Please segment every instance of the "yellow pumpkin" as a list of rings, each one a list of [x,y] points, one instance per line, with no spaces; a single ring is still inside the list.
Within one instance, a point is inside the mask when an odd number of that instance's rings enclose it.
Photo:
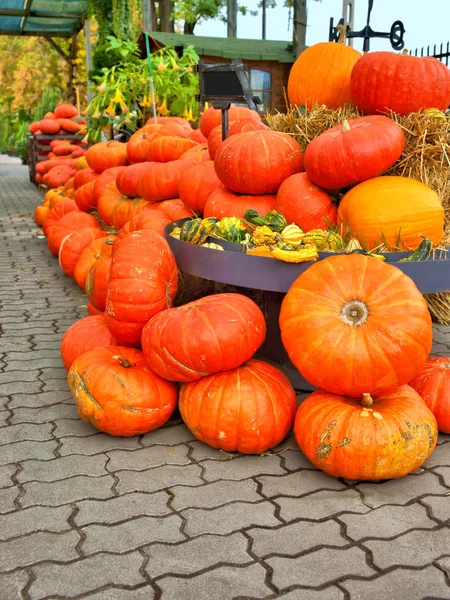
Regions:
[[[357,238],[368,251],[385,242],[390,248],[416,250],[422,241],[421,234],[425,236],[436,246],[441,242],[444,234],[444,210],[437,194],[422,182],[412,179],[395,176],[387,176],[374,178],[360,183],[344,195],[338,210],[338,225],[344,232],[348,226],[353,238]]]
[[[353,67],[361,56],[360,52],[345,44],[345,34],[342,33],[339,42],[323,42],[315,44],[304,50],[296,60],[290,72],[288,83],[288,96],[291,104],[299,106],[304,105],[311,109],[314,104],[325,105],[329,108],[336,109],[350,102],[350,80]]]

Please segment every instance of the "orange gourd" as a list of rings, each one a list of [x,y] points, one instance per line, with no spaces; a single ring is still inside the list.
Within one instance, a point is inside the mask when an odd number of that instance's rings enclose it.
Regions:
[[[93,241],[97,239],[106,237],[106,234],[98,228],[93,228],[87,227],[79,229],[68,234],[63,240],[59,248],[59,264],[64,273],[69,277],[74,278],[74,273],[77,262],[83,250]]]
[[[81,289],[85,290],[86,280],[89,272],[96,262],[101,258],[105,256],[110,257],[112,253],[112,246],[117,236],[111,235],[106,237],[101,237],[93,241],[81,252],[76,264],[74,272],[74,278],[76,282]]]
[[[88,300],[95,308],[101,311],[105,311],[107,290],[111,265],[112,260],[110,256],[104,256],[97,260],[88,273],[86,280],[85,289]]]
[[[414,388],[423,399],[436,418],[439,431],[450,434],[450,358],[433,356],[427,359],[422,369],[414,379],[410,381],[409,385]]]
[[[107,327],[104,316],[90,316],[79,320],[72,324],[63,335],[61,343],[61,356],[65,369],[68,371],[76,359],[84,353],[95,348],[108,346],[117,344]]]
[[[208,161],[188,167],[182,172],[179,183],[179,195],[184,204],[196,214],[202,215],[207,201],[212,192],[221,187],[222,185],[215,171],[214,164],[212,161]]]
[[[89,148],[86,155],[86,158],[90,168],[99,173],[103,172],[107,169],[120,166],[123,166],[127,164],[127,144],[115,141],[110,141],[108,142],[102,142],[94,145]]]
[[[276,206],[276,196],[272,194],[258,195],[239,195],[223,187],[217,187],[208,197],[205,204],[203,213],[205,217],[215,217],[219,219],[226,217],[237,217],[242,218],[247,210],[252,209],[257,210],[260,214],[264,215],[271,210],[275,210]]]
[[[121,194],[118,190],[114,181],[106,186],[99,198],[97,206],[98,214],[104,223],[111,225],[117,229],[119,229],[135,215],[146,207],[147,201],[141,198],[135,198],[131,199]]]

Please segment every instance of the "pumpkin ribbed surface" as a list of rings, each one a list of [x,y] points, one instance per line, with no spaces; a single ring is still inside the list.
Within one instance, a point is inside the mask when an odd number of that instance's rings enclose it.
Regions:
[[[69,234],[62,242],[59,249],[59,263],[61,268],[67,276],[74,278],[75,267],[82,252],[91,242],[99,238],[105,238],[106,234],[98,228],[92,228],[88,227],[79,229]]]
[[[77,261],[74,272],[74,278],[79,287],[84,290],[88,273],[95,263],[98,260],[103,256],[111,256],[113,243],[116,237],[111,235],[106,237],[100,237],[89,244],[81,253]]]
[[[388,392],[410,381],[421,369],[431,349],[432,341],[432,325],[426,302],[412,280],[398,269],[372,257],[361,255],[336,255],[314,264],[298,277],[283,300],[279,321],[283,343],[293,363],[310,383],[333,393],[358,397],[365,391],[376,395]]]
[[[246,211],[252,209],[258,211],[261,215],[265,215],[276,207],[276,196],[271,194],[261,195],[239,195],[223,187],[219,187],[209,195],[205,204],[203,213],[205,217],[215,217],[219,219],[226,217],[234,217],[243,218]]]
[[[450,434],[450,357],[429,357],[426,361],[421,371],[409,384],[413,387],[423,399],[436,418],[438,425],[439,431]]]
[[[131,199],[121,194],[114,181],[106,186],[99,198],[97,208],[100,219],[105,223],[111,225],[117,229],[122,227],[135,215],[144,209],[148,205],[147,201],[141,198],[135,198]]]
[[[103,347],[116,344],[115,340],[108,329],[104,316],[96,315],[98,316],[89,316],[79,320],[72,324],[67,330],[63,336],[61,343],[61,356],[65,367],[67,371],[69,370],[75,360],[84,353],[95,348]]]
[[[266,450],[275,446],[283,440],[292,426],[296,407],[296,395],[287,377],[273,366],[253,358],[238,368],[211,375],[181,386],[179,408],[185,424],[197,438],[211,446],[230,452],[236,451],[245,454],[260,454]]]

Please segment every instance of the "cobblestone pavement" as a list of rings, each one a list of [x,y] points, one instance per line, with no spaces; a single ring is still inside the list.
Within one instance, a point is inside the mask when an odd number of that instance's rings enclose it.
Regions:
[[[163,429],[132,439],[107,437],[79,420],[68,389],[59,350],[61,336],[70,324],[86,315],[86,297],[63,273],[37,234],[31,212],[42,197],[28,181],[28,171],[12,160],[0,163],[0,271],[1,275],[0,402],[0,600],[78,598],[101,600],[195,600],[268,599],[301,600],[450,598],[450,436],[440,436],[438,448],[423,468],[404,479],[377,484],[339,481],[315,469],[301,454],[291,436],[275,452],[261,457],[231,457],[197,442],[178,418]],[[450,328],[436,327],[434,353],[450,354]]]

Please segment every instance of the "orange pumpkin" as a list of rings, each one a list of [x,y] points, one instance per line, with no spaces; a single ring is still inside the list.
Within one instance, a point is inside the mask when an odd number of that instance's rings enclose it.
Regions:
[[[89,168],[89,166],[87,162],[86,156],[85,155],[76,159],[75,165],[75,169],[78,171]]]
[[[81,170],[77,171],[74,177],[74,189],[76,190],[80,187],[92,181],[94,181],[101,176],[92,169],[86,168]]]
[[[103,315],[104,317],[104,311],[101,311],[97,309],[89,302],[87,304],[87,309],[88,315],[92,316],[99,315]]]
[[[48,205],[43,204],[36,207],[34,213],[34,218],[35,222],[37,225],[42,227],[49,213],[50,209]]]
[[[345,194],[339,206],[338,215],[338,224],[344,231],[349,228],[353,236],[357,237],[368,249],[372,249],[383,243],[395,248],[414,250],[420,245],[423,235],[430,239],[433,245],[438,245],[444,236],[444,210],[437,194],[422,182],[404,177],[388,176],[374,178],[360,183]]]
[[[245,454],[260,454],[280,443],[286,436],[293,423],[296,407],[296,394],[289,381],[283,373],[273,366],[253,358],[240,367],[211,375],[181,386],[179,407],[183,420],[192,433],[201,441],[213,447],[229,452],[239,452]]]
[[[378,395],[392,391],[411,380],[421,369],[431,349],[432,341],[432,324],[425,300],[411,279],[395,267],[372,257],[361,255],[336,255],[315,263],[297,278],[283,300],[279,321],[283,343],[293,363],[310,383],[331,393],[359,397],[365,392]]]
[[[85,128],[85,126],[69,119],[65,118],[58,118],[54,121],[58,123],[62,130],[68,133],[74,134],[78,133]]]
[[[56,134],[60,131],[60,126],[59,122],[58,122],[53,119],[44,119],[39,122],[39,128],[43,134],[49,135],[52,134]]]
[[[144,209],[144,210],[135,215],[126,223],[123,226],[120,230],[117,236],[117,241],[121,240],[126,235],[131,232],[146,229],[153,231],[164,237],[164,229],[171,221],[163,211],[159,210],[150,210]]]
[[[163,136],[159,131],[150,144],[150,159],[160,163],[164,163],[178,160],[186,151],[198,145],[192,140],[178,136]]]
[[[142,163],[151,160],[150,145],[156,134],[156,131],[163,126],[152,126],[157,128],[155,131],[148,131],[149,126],[145,126],[134,133],[130,138],[127,145],[127,154],[129,163],[133,164],[138,163]]]
[[[137,198],[131,199],[124,196],[119,192],[114,182],[107,185],[103,191],[98,201],[97,208],[100,219],[105,223],[111,225],[119,230],[133,216],[142,210],[148,205],[147,201],[141,198]]]
[[[119,174],[127,168],[124,166],[120,166],[118,167],[114,167],[107,169],[102,173],[99,176],[94,187],[94,200],[96,206],[103,191],[109,183],[115,182]]]
[[[266,129],[233,135],[222,143],[215,156],[214,161],[217,174],[224,186],[237,193],[258,195],[276,193],[282,182],[288,177],[303,170],[303,153],[298,143],[287,134]]]
[[[148,203],[144,210],[145,211],[151,210],[155,210],[163,212],[171,222],[181,219],[194,216],[193,215],[192,211],[183,203],[181,199],[177,198],[158,202]]]
[[[142,230],[129,233],[113,247],[112,262],[107,292],[105,316],[110,330],[119,343],[126,345],[139,345],[143,326],[155,314],[171,306],[178,287],[178,271],[175,259],[166,241],[157,233],[147,230]]]
[[[211,160],[187,167],[182,173],[179,182],[179,195],[184,204],[196,214],[203,214],[204,208],[209,196],[217,189],[221,187],[222,185],[215,171],[214,164]]]
[[[211,161],[211,156],[210,156],[207,142],[202,144],[197,144],[182,154],[180,157],[181,160],[189,159],[194,161],[196,163],[202,163],[206,161]]]
[[[72,176],[74,171],[72,167],[67,165],[59,165],[61,166],[56,166],[49,170],[46,176],[46,182],[49,188],[57,188],[64,185]]]
[[[206,138],[208,138],[213,128],[222,124],[222,114],[221,110],[210,107],[202,114],[199,125],[202,133]],[[235,106],[231,106],[228,112],[228,118],[230,124],[236,121],[243,119],[251,120],[257,122],[261,122],[261,117],[257,112],[245,107]]]
[[[107,256],[103,256],[93,265],[88,274],[86,280],[85,289],[88,300],[95,308],[101,311],[105,311],[107,290],[111,265],[111,257]]]
[[[74,198],[76,203],[78,207],[81,211],[88,212],[96,208],[97,205],[94,194],[95,180],[93,180],[77,188]]]
[[[265,340],[266,328],[264,315],[257,305],[250,299],[240,294],[226,293],[208,296],[181,306],[162,311],[149,320],[142,332],[142,347],[148,363],[153,370],[167,379],[175,381],[193,381],[209,374],[236,368],[252,357]]]
[[[76,359],[68,374],[69,387],[75,400],[80,417],[98,429],[111,435],[128,437],[142,434],[160,427],[169,419],[176,407],[178,394],[176,385],[164,380],[152,372],[146,364],[143,355],[139,350],[116,346],[102,347],[85,353]]]
[[[105,256],[111,256],[113,243],[117,237],[113,235],[105,237],[101,237],[91,242],[81,253],[77,261],[74,272],[74,278],[76,282],[81,289],[85,290],[87,276],[90,270],[99,259]]]
[[[194,164],[192,160],[179,160],[166,163],[149,163],[146,169],[141,175],[138,181],[137,190],[140,197],[152,202],[155,202],[167,199],[178,198],[178,188],[181,175],[184,169]]]
[[[361,400],[335,395],[319,389],[301,403],[296,415],[294,429],[296,440],[305,456],[317,467],[333,476],[353,480],[379,480],[400,478],[418,469],[431,454],[437,442],[437,428],[436,419],[418,394],[409,385],[403,385],[390,393],[374,397],[364,392]]]
[[[54,118],[71,119],[78,116],[78,110],[74,105],[67,103],[63,104],[59,104],[54,110]]]
[[[422,369],[416,377],[409,383],[423,399],[436,418],[439,431],[450,434],[450,358],[446,357],[429,357],[426,361]]]
[[[248,209],[253,209],[264,215],[271,210],[274,210],[276,206],[276,196],[268,194],[264,195],[240,195],[232,192],[224,187],[219,187],[209,195],[204,207],[204,217],[215,217],[219,219],[226,217],[237,217],[242,218]]]
[[[276,210],[284,216],[289,223],[295,223],[305,232],[315,229],[328,229],[330,225],[335,225],[337,217],[337,207],[331,200],[327,193],[314,184],[308,177],[306,173],[298,173],[289,177],[281,184],[276,197]]]
[[[77,321],[70,326],[62,337],[61,346],[61,355],[64,366],[67,371],[69,370],[75,360],[84,353],[95,348],[108,346],[117,344],[107,327],[104,316],[89,316]]]
[[[202,133],[200,129],[196,129],[189,134],[189,138],[198,143],[201,144],[207,143],[207,139]]]
[[[93,241],[97,239],[106,237],[106,234],[98,228],[93,228],[88,227],[79,229],[68,234],[63,240],[59,248],[59,264],[64,273],[69,277],[74,278],[75,267],[82,251]]]
[[[129,166],[119,173],[116,180],[116,184],[117,188],[121,194],[130,198],[137,198],[139,195],[137,189],[138,182],[141,175],[145,172],[147,167],[146,163],[138,163]]]
[[[58,203],[49,213],[44,225],[44,233],[47,237],[47,244],[53,255],[58,256],[59,252],[59,248],[64,238],[71,232],[84,227],[91,227],[100,229],[100,225],[97,219],[92,215],[79,211],[74,201],[70,199]]]
[[[87,152],[86,157],[89,167],[95,171],[101,173],[110,168],[127,165],[127,145],[123,143],[115,141],[110,141],[108,142],[101,142],[90,147]]]
[[[350,102],[350,82],[352,69],[361,56],[360,52],[345,44],[345,35],[341,35],[339,42],[323,42],[315,44],[305,49],[296,60],[290,71],[288,82],[288,95],[290,103],[299,107],[304,105],[311,109],[315,104],[324,105],[332,109],[336,109]]]

